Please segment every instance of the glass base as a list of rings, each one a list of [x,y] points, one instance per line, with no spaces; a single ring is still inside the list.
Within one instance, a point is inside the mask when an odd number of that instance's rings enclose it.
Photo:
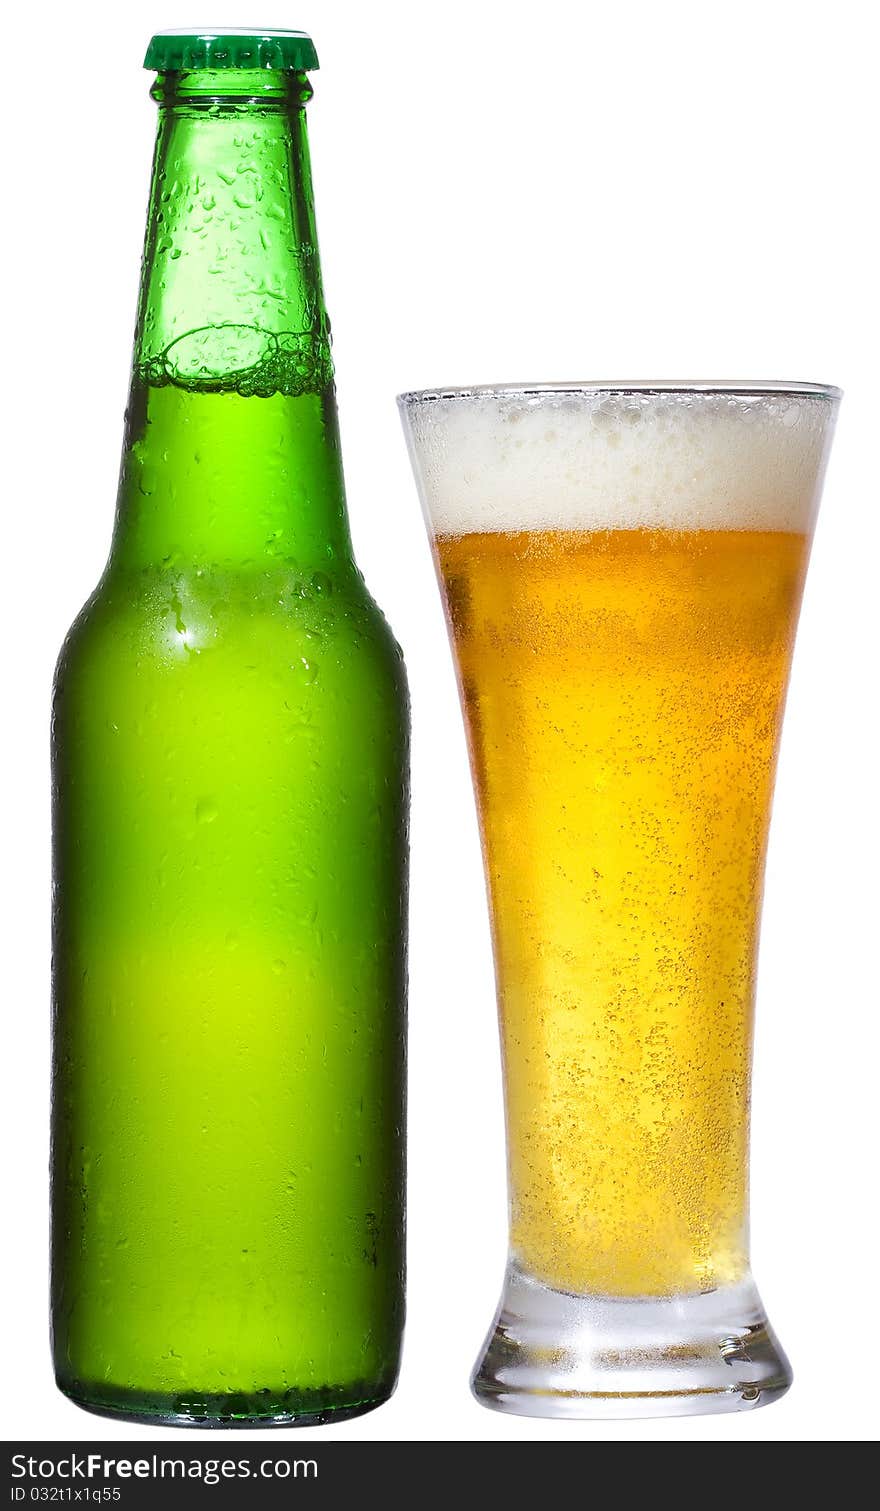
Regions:
[[[644,1417],[701,1414],[752,1409],[768,1404],[788,1390],[792,1377],[789,1363],[770,1327],[754,1283],[749,1277],[736,1286],[708,1293],[664,1298],[618,1298],[576,1295],[552,1290],[511,1265],[508,1269],[501,1305],[470,1384],[482,1405],[505,1412],[533,1417],[574,1418]]]

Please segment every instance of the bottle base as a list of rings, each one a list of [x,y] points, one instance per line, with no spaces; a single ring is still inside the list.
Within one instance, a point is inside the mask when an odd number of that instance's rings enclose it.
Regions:
[[[94,1415],[148,1425],[221,1430],[314,1427],[347,1420],[378,1408],[393,1395],[396,1381],[384,1387],[355,1387],[343,1390],[304,1392],[279,1399],[274,1393],[233,1396],[195,1393],[174,1397],[146,1392],[119,1390],[106,1394],[97,1387],[57,1381],[59,1390],[78,1407]]]
[[[715,1413],[754,1409],[771,1403],[787,1391],[792,1379],[789,1363],[770,1327],[753,1281],[749,1278],[732,1287],[708,1293],[659,1298],[625,1298],[578,1295],[555,1291],[510,1265],[499,1310],[470,1383],[478,1402],[493,1409],[523,1416],[561,1418],[630,1418]]]

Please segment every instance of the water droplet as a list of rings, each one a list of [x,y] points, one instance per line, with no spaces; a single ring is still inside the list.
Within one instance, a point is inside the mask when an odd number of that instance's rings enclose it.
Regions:
[[[206,797],[199,800],[196,806],[196,818],[199,823],[208,824],[214,822],[218,815],[218,807],[216,802],[210,797]]]
[[[293,669],[298,672],[302,680],[308,685],[313,684],[317,679],[319,669],[317,663],[304,657],[301,657],[299,663],[295,663]]]
[[[140,493],[146,497],[150,497],[154,492],[157,482],[157,473],[154,468],[147,466],[142,466],[138,480],[138,488]]]

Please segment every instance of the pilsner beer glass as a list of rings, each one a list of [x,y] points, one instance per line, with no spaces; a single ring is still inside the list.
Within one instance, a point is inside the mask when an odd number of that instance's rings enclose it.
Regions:
[[[780,723],[814,519],[840,392],[813,384],[649,384],[477,388],[406,394],[400,405],[437,565],[457,667],[478,807],[493,930],[506,1105],[511,1252],[501,1302],[473,1380],[476,1397],[499,1410],[542,1416],[645,1415],[735,1410],[765,1404],[786,1391],[792,1376],[750,1275],[748,1249],[748,1128],[752,1014],[763,872]]]

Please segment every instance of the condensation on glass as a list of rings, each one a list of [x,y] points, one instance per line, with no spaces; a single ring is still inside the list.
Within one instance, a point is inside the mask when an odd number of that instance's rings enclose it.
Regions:
[[[663,1414],[736,1409],[763,1404],[787,1389],[791,1376],[750,1275],[748,1240],[748,1115],[755,971],[764,859],[782,710],[819,493],[839,395],[816,385],[662,384],[479,388],[407,394],[399,402],[433,547],[457,667],[477,799],[493,929],[507,1120],[510,1254],[502,1301],[472,1382],[479,1400],[506,1411],[552,1416]]]

